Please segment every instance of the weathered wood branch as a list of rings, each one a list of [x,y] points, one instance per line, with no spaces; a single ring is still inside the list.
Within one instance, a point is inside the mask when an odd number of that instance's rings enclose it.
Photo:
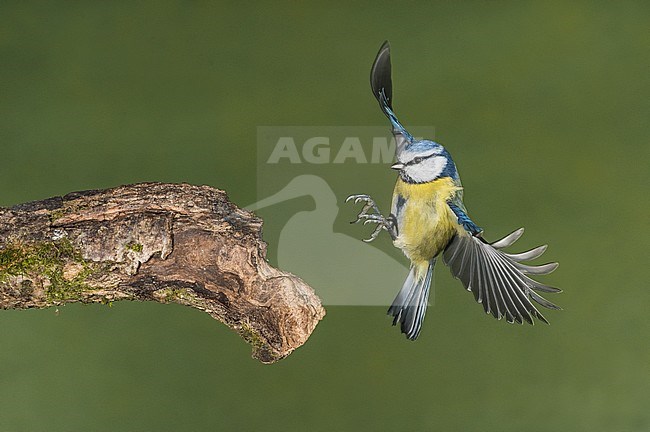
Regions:
[[[261,237],[262,221],[250,212],[238,208],[230,202],[224,192],[210,187],[184,184],[143,183],[104,190],[85,191],[0,209],[0,309],[43,308],[73,302],[89,303],[128,300],[175,302],[202,310],[231,327],[253,346],[253,356],[266,364],[285,357],[304,343],[325,312],[313,290],[299,278],[271,267],[265,260],[266,246]]]

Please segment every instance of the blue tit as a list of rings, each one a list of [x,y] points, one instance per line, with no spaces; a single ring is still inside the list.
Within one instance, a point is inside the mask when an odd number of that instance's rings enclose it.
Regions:
[[[390,167],[398,171],[389,218],[384,217],[371,197],[367,195],[352,195],[345,201],[364,202],[363,207],[354,222],[373,223],[377,224],[368,241],[374,240],[381,231],[388,231],[395,246],[402,250],[411,263],[409,274],[388,311],[393,318],[393,325],[400,323],[401,330],[410,341],[419,337],[427,307],[436,259],[441,256],[455,278],[459,279],[468,291],[472,292],[487,314],[510,323],[534,323],[533,318],[549,323],[532,302],[550,309],[561,309],[541,296],[537,292],[560,292],[561,290],[537,282],[528,276],[549,274],[557,268],[557,262],[534,266],[522,262],[537,258],[543,254],[547,246],[540,246],[522,253],[508,253],[503,250],[522,236],[523,227],[497,241],[489,243],[483,236],[483,231],[469,216],[463,203],[463,190],[457,168],[450,154],[442,145],[430,140],[416,140],[402,125],[392,110],[392,89],[390,47],[387,40],[380,49],[371,70],[371,87],[382,111],[390,121],[396,144],[396,162]]]

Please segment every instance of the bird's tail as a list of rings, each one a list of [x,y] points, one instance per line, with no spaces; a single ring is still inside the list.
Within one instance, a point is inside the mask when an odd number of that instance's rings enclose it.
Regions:
[[[427,262],[419,263],[413,263],[407,278],[402,288],[388,310],[388,314],[394,317],[393,325],[400,323],[402,333],[404,333],[409,340],[416,340],[420,332],[428,304],[428,300],[430,289],[433,279],[433,275],[436,259],[434,258]]]

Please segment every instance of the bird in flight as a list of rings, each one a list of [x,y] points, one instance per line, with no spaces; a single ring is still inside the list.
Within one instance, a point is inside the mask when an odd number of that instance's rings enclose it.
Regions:
[[[548,246],[543,245],[522,253],[510,253],[503,251],[522,236],[523,227],[497,241],[489,242],[483,237],[483,231],[469,216],[463,202],[463,190],[457,168],[448,151],[441,145],[431,140],[416,140],[400,123],[392,109],[392,88],[390,46],[387,40],[380,48],[371,70],[371,87],[382,111],[390,121],[396,144],[396,162],[390,167],[399,173],[394,190],[390,215],[384,218],[373,199],[367,194],[350,195],[346,200],[364,204],[354,223],[377,224],[367,242],[371,242],[383,231],[387,231],[396,247],[402,250],[411,263],[407,278],[388,311],[393,318],[393,325],[400,324],[401,330],[410,341],[419,337],[427,307],[436,259],[440,256],[455,278],[459,279],[483,307],[485,312],[498,319],[504,318],[509,323],[534,323],[534,318],[549,323],[532,302],[549,309],[561,309],[541,296],[538,292],[556,293],[562,290],[538,283],[529,276],[549,274],[559,266],[555,262],[539,265],[531,265],[522,263],[540,257]]]

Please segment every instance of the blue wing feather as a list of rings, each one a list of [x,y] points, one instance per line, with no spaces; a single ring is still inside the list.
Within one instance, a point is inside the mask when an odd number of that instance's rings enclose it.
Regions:
[[[453,201],[449,201],[448,204],[451,209],[456,216],[459,224],[468,232],[474,235],[480,234],[483,230],[472,221],[462,206],[455,203]]]
[[[392,130],[396,140],[398,150],[414,141],[413,135],[409,134],[399,121],[392,109],[392,83],[390,53],[390,46],[387,40],[382,45],[376,57],[371,70],[370,79],[371,88],[374,95],[378,101],[381,109],[391,122]]]
[[[379,100],[381,109],[390,121],[393,129],[393,134],[399,134],[403,136],[407,143],[411,143],[414,141],[414,137],[409,133],[399,121],[389,105],[389,103],[382,88],[379,93]]]

